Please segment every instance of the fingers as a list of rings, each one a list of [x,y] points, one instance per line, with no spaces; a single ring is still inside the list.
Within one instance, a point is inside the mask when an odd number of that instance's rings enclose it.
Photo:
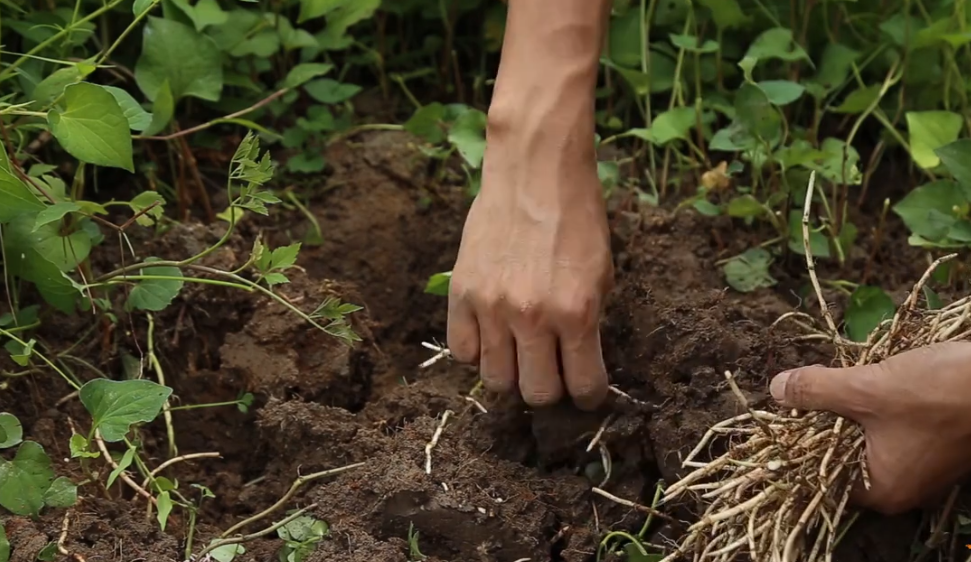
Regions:
[[[518,376],[517,367],[517,347],[512,333],[505,322],[498,321],[498,317],[484,310],[479,319],[480,332],[479,336],[481,344],[479,358],[480,377],[485,388],[490,391],[502,394],[510,393],[515,389]]]
[[[525,402],[529,405],[535,407],[549,406],[557,402],[562,398],[564,391],[559,371],[559,366],[556,336],[551,332],[544,332],[534,336],[517,339],[517,343],[519,378],[519,388]]]
[[[479,325],[471,304],[464,294],[455,291],[449,293],[448,304],[447,337],[447,345],[453,357],[460,362],[469,363],[476,363],[479,358],[480,347]]]
[[[597,408],[604,400],[608,391],[608,377],[603,359],[600,337],[599,326],[595,325],[580,338],[562,339],[561,344],[561,354],[563,362],[563,375],[567,390],[578,408],[589,411]]]
[[[875,382],[879,380],[882,366],[878,364],[843,368],[828,368],[820,366],[805,367],[779,374],[771,381],[770,390],[772,397],[783,406],[804,410],[827,410],[846,417],[857,419],[871,413],[874,405]]]

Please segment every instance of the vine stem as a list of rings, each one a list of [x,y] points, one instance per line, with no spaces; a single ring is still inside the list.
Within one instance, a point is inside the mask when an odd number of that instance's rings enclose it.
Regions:
[[[0,73],[0,83],[9,77],[20,66],[32,57],[74,30],[76,28],[103,15],[122,3],[125,0],[112,0],[100,8],[92,12],[83,18],[64,28],[36,46],[25,54],[20,57]]]
[[[57,373],[76,391],[80,390],[81,387],[75,382],[62,370],[58,367],[42,353],[33,350],[30,355],[35,355],[41,359],[45,364]],[[22,346],[26,347],[28,343],[19,338],[11,332],[4,329],[0,328],[0,335],[7,337]]]
[[[274,504],[265,510],[255,515],[240,522],[223,532],[219,537],[224,538],[252,523],[264,518],[284,505],[296,492],[300,487],[309,482],[335,475],[363,466],[367,463],[362,462],[342,467],[319,472],[303,476],[299,476],[292,484],[289,490]]]
[[[159,385],[166,386],[165,375],[159,360],[155,352],[154,338],[155,326],[154,318],[152,314],[147,314],[148,326],[147,342],[148,350],[147,348],[148,361],[151,367],[155,371]],[[170,400],[168,397],[163,404],[163,415],[166,427],[170,458],[178,457],[178,450],[175,438],[175,433],[171,408]]]
[[[146,140],[167,141],[186,136],[210,128],[216,124],[241,117],[258,109],[272,102],[285,94],[291,90],[291,88],[283,88],[250,106],[246,108],[225,116],[196,126],[191,128],[178,131],[167,135],[159,136],[134,136],[135,139]]]
[[[267,535],[273,532],[301,516],[308,511],[316,508],[318,504],[314,503],[306,507],[298,510],[282,520],[260,531],[248,535],[231,538],[215,540],[202,550],[195,558],[197,560],[205,560],[206,555],[216,549],[225,546],[244,543]]]

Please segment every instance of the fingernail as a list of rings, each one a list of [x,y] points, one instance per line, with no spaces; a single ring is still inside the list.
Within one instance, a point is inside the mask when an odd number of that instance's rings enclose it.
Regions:
[[[773,378],[770,384],[770,393],[774,400],[781,403],[785,401],[786,391],[786,386],[792,372],[791,371],[787,371],[777,375],[777,376]]]

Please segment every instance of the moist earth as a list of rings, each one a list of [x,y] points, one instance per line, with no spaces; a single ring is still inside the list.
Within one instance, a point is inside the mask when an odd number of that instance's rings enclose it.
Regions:
[[[217,497],[202,504],[195,543],[202,546],[222,530],[274,504],[299,476],[360,463],[359,467],[301,486],[285,509],[314,506],[310,513],[329,524],[330,534],[306,560],[312,562],[408,561],[410,530],[423,556],[439,561],[594,561],[600,539],[611,530],[640,530],[644,514],[590,493],[596,485],[619,497],[649,505],[659,483],[677,480],[681,456],[691,449],[710,425],[740,412],[722,374],[732,370],[752,405],[765,404],[768,377],[790,367],[831,361],[827,347],[795,340],[799,334],[773,321],[800,304],[802,256],[787,256],[772,267],[778,286],[743,295],[728,289],[716,263],[767,237],[724,219],[710,219],[689,211],[636,205],[627,197],[613,197],[610,212],[617,275],[602,327],[605,358],[613,383],[635,400],[615,399],[597,413],[581,413],[568,404],[534,412],[515,399],[470,393],[477,383],[474,369],[444,361],[422,370],[417,365],[432,355],[420,342],[445,340],[446,299],[423,292],[428,275],[452,268],[469,199],[458,181],[435,181],[439,165],[420,156],[404,133],[373,133],[328,147],[329,175],[304,189],[323,233],[322,245],[306,245],[282,295],[306,311],[330,296],[365,307],[350,322],[361,340],[351,347],[307,325],[275,301],[226,288],[189,284],[171,308],[156,317],[155,345],[177,405],[232,401],[244,390],[257,398],[248,414],[229,407],[175,411],[174,426],[180,453],[220,452],[221,458],[183,462],[164,473],[185,490],[193,483],[208,486]],[[31,561],[68,526],[62,545],[75,561],[184,561],[186,518],[176,509],[165,534],[124,487],[99,492],[88,485],[77,508],[46,514],[36,521],[10,516],[4,522],[16,562]],[[41,443],[55,460],[57,473],[81,477],[67,459],[70,424],[86,418],[77,400],[57,401],[71,390],[44,372],[9,382],[0,395],[0,409],[20,416],[27,437]],[[889,518],[864,515],[842,542],[836,561],[906,561],[921,525],[918,514]],[[243,224],[227,248],[208,257],[210,265],[231,269],[245,263],[253,236],[261,230],[272,247],[305,237],[313,225],[297,211]],[[121,372],[125,356],[138,357],[148,329],[143,319],[127,318],[117,328],[136,333],[90,338],[74,352],[109,373]],[[921,254],[896,241],[885,241],[873,259],[874,278],[900,293],[923,273]],[[135,240],[147,256],[182,257],[219,239],[221,226],[177,225],[160,238]],[[240,561],[275,560],[282,543],[273,535],[248,542]],[[139,432],[152,465],[166,455],[165,429],[157,421]],[[42,334],[48,344],[68,346],[85,327],[82,319],[63,319],[58,328]],[[601,439],[613,460],[610,478],[604,483],[599,452],[586,453],[586,446],[608,415],[612,419]],[[655,519],[647,540],[668,546],[682,529]],[[860,227],[863,252],[850,257],[846,270],[860,270],[873,243],[870,229]],[[449,418],[431,455],[431,474],[426,473],[426,449],[447,411]],[[118,259],[106,253],[96,256],[95,266],[108,270]],[[282,517],[282,510],[243,530],[251,533]],[[692,506],[670,506],[666,511],[689,520]]]

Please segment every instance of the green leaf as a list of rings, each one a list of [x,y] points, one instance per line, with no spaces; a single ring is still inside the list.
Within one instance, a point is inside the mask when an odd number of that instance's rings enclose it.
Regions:
[[[61,271],[65,272],[73,270],[88,257],[92,246],[90,235],[81,229],[65,236],[61,236],[59,225],[50,223],[39,226],[34,216],[24,215],[11,222],[5,234],[5,242],[11,250],[22,253],[29,250],[34,250],[47,261],[54,265]],[[8,254],[8,265],[15,274],[33,281],[31,273],[35,264],[26,262],[27,258]]]
[[[80,211],[81,207],[76,203],[69,201],[56,203],[47,207],[37,214],[35,225],[33,230],[35,231],[48,224],[60,221],[64,216],[70,213]]]
[[[737,91],[735,101],[735,109],[738,122],[750,133],[770,142],[781,136],[782,117],[778,110],[771,103],[767,95],[759,86],[746,82]]]
[[[816,86],[811,92],[814,96],[820,98],[830,93],[844,83],[851,73],[853,66],[860,56],[860,52],[839,43],[828,43],[824,49],[818,71],[812,79],[812,83]]]
[[[69,479],[65,477],[60,477],[55,479],[45,493],[44,498],[45,505],[55,508],[64,508],[74,506],[77,502],[77,486]]]
[[[296,88],[312,80],[328,73],[333,69],[333,65],[328,63],[301,63],[293,67],[286,76],[281,85],[282,88]]]
[[[133,15],[137,16],[141,14],[147,10],[153,7],[159,0],[135,0],[132,9]]]
[[[738,28],[744,25],[751,17],[746,15],[738,0],[699,0],[699,3],[710,10],[716,26],[720,29]]]
[[[20,216],[36,213],[44,209],[44,205],[27,185],[10,171],[0,169],[0,224],[6,223]],[[5,154],[5,150],[0,150],[0,152]]]
[[[721,210],[718,206],[703,198],[699,198],[692,202],[692,207],[702,215],[711,217],[721,215]]]
[[[928,286],[926,284],[921,288],[927,302],[927,310],[940,310],[943,306],[943,302],[939,295]]]
[[[759,201],[749,194],[745,194],[731,199],[727,207],[727,214],[732,217],[741,218],[759,217],[766,213],[766,208]]]
[[[677,34],[669,34],[670,42],[676,47],[689,52],[703,54],[714,53],[718,51],[719,47],[718,41],[710,40],[702,40],[702,38],[696,36]]]
[[[5,532],[4,526],[2,522],[0,522],[0,562],[9,562],[10,558],[11,546]]]
[[[173,119],[175,108],[175,99],[173,95],[167,78],[158,88],[155,99],[153,103],[153,110],[151,120],[149,126],[142,132],[146,136],[154,136],[163,131]]]
[[[939,180],[918,187],[909,192],[903,199],[893,206],[893,212],[901,218],[910,231],[924,238],[934,241],[941,240],[958,220],[954,210],[968,207],[968,199],[964,192],[956,182],[949,180]]]
[[[760,248],[753,248],[730,260],[723,266],[723,271],[730,286],[739,292],[748,293],[764,287],[772,287],[777,281],[767,272],[772,262],[772,257],[767,250]]]
[[[880,83],[868,86],[860,87],[849,94],[840,105],[830,110],[835,113],[848,114],[859,114],[865,112],[880,96],[881,87]]]
[[[233,562],[236,556],[239,556],[245,554],[246,550],[241,544],[232,544],[217,547],[209,552],[209,555],[218,562]],[[219,539],[213,539],[214,542]]]
[[[17,417],[9,413],[0,413],[0,449],[6,449],[18,445],[22,442],[23,432],[22,424]]]
[[[485,113],[475,109],[471,109],[458,117],[452,125],[448,134],[448,139],[457,149],[464,159],[472,168],[477,169],[481,166],[486,144],[485,133],[487,118]]]
[[[136,131],[144,131],[149,127],[153,119],[153,115],[145,110],[134,98],[133,96],[123,89],[111,86],[100,86],[111,94],[115,99],[122,111],[129,124],[130,129]]]
[[[910,144],[911,156],[918,165],[925,169],[932,169],[939,165],[941,161],[935,150],[957,140],[964,122],[963,117],[957,113],[946,111],[922,111],[920,112],[907,112],[906,117],[910,134]]]
[[[168,307],[181,290],[184,284],[182,273],[178,267],[170,266],[149,266],[138,270],[138,275],[166,277],[166,279],[142,279],[134,286],[129,294],[126,304],[126,310],[142,310],[158,312]],[[148,258],[144,261],[146,265],[159,260],[156,258]]]
[[[858,342],[865,342],[870,333],[883,321],[893,317],[896,309],[892,300],[881,288],[872,286],[861,285],[851,295],[844,317],[847,335],[852,340]]]
[[[325,15],[327,16],[327,24],[324,31],[316,37],[323,48],[328,50],[348,48],[352,41],[346,34],[348,29],[352,26],[371,17],[380,5],[382,0],[300,0],[301,6],[298,23],[302,23],[308,20]]]
[[[802,227],[802,212],[794,209],[789,212],[789,233],[788,246],[790,250],[799,255],[805,255],[804,238]],[[809,245],[814,258],[828,258],[831,256],[829,240],[823,233],[815,231],[810,227],[809,238]]]
[[[967,193],[971,193],[971,139],[962,139],[947,144],[938,148],[934,151],[945,167],[952,175]]]
[[[10,340],[5,343],[4,347],[10,354],[12,360],[17,364],[23,367],[29,366],[29,360],[36,344],[36,340],[32,339],[24,344],[14,340]]]
[[[110,488],[121,474],[131,465],[134,459],[135,449],[134,447],[128,447],[115,467],[109,475],[104,486]]]
[[[815,157],[801,164],[807,168],[814,170],[824,178],[836,184],[859,185],[862,181],[862,174],[858,167],[859,155],[855,148],[846,144],[843,140],[832,137],[825,139],[821,145],[822,155],[812,152]],[[808,145],[807,141],[800,141]]]
[[[71,436],[70,443],[71,458],[98,458],[101,454],[96,451],[91,451],[90,443],[83,435],[75,433]]]
[[[129,207],[137,214],[148,209],[135,220],[140,226],[152,226],[156,220],[163,216],[165,199],[157,191],[145,191],[133,198],[129,203]]]
[[[27,440],[20,445],[13,461],[0,460],[0,505],[15,515],[26,516],[37,516],[44,504],[44,495],[54,479],[54,475],[49,458],[41,445]]]
[[[306,174],[317,173],[325,169],[326,165],[326,160],[322,154],[310,152],[301,152],[289,158],[286,163],[287,170],[294,173],[301,173]]]
[[[38,108],[45,108],[55,101],[64,92],[66,87],[80,82],[84,76],[80,68],[76,64],[58,69],[39,83],[34,89],[31,96],[35,102]]]
[[[761,88],[768,98],[771,104],[778,106],[783,106],[794,102],[800,98],[805,91],[805,87],[799,83],[782,80],[767,80],[758,82],[758,86]]]
[[[157,516],[156,518],[162,531],[164,531],[167,523],[167,520],[173,508],[173,504],[169,492],[166,491],[159,494],[157,498]]]
[[[290,245],[276,248],[272,251],[271,256],[272,268],[276,270],[285,270],[295,265],[301,246],[300,241]]]
[[[63,98],[63,111],[53,108],[48,114],[48,123],[52,133],[66,151],[79,160],[96,165],[120,168],[134,173],[132,141],[127,118],[113,96],[100,86],[86,83],[79,83],[66,88]]]
[[[662,113],[656,117],[650,129],[650,134],[655,144],[659,146],[663,146],[673,140],[680,139],[687,139],[688,134],[697,123],[697,114],[694,107],[678,107]]]
[[[190,27],[176,21],[153,17],[149,17],[143,32],[142,53],[136,64],[135,71],[136,82],[149,100],[155,101],[163,84],[167,81],[174,100],[189,96],[215,102],[219,100],[223,88],[222,55],[213,40]]]
[[[429,277],[424,290],[425,293],[441,296],[448,296],[449,288],[452,271],[435,273]]]
[[[58,554],[58,543],[53,541],[46,544],[36,556],[36,560],[40,562],[54,562]]]
[[[104,441],[117,442],[123,440],[132,424],[152,421],[158,416],[164,403],[172,393],[172,389],[144,379],[117,381],[98,378],[85,383],[79,391],[79,398],[93,418],[93,427],[100,430]]]
[[[442,123],[445,117],[446,109],[444,105],[438,102],[433,102],[418,109],[404,125],[405,130],[409,132],[431,144],[437,144],[443,142],[446,137],[442,127]]]
[[[345,101],[349,99],[361,91],[362,87],[352,84],[344,84],[332,79],[322,78],[307,83],[303,86],[305,90],[309,95],[320,103],[331,104],[336,104]]]
[[[805,50],[794,40],[792,30],[779,27],[767,30],[760,34],[750,46],[744,57],[750,57],[761,61],[773,59],[778,59],[789,62],[804,60],[811,64],[811,60]]]

